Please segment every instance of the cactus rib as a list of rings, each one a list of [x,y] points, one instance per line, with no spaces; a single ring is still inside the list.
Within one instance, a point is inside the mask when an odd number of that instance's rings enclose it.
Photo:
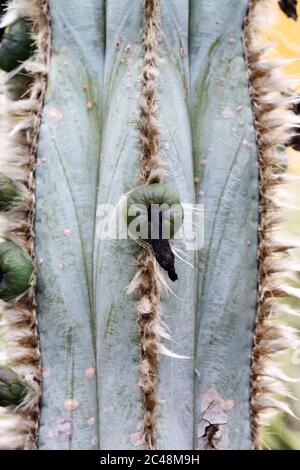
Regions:
[[[291,414],[291,410],[280,398],[288,393],[282,382],[290,380],[276,366],[276,356],[288,349],[299,346],[299,341],[293,328],[285,326],[279,316],[289,311],[281,300],[294,295],[297,289],[291,289],[288,281],[289,269],[293,270],[291,256],[293,247],[291,243],[287,244],[280,234],[284,205],[281,201],[286,184],[293,176],[288,173],[289,153],[278,150],[278,144],[286,145],[300,122],[299,116],[293,115],[292,106],[298,99],[292,91],[292,81],[284,77],[280,70],[281,62],[269,59],[264,50],[260,49],[257,40],[258,33],[263,30],[270,6],[270,0],[251,0],[245,30],[245,48],[249,70],[250,86],[257,137],[259,157],[260,185],[260,207],[258,291],[257,315],[252,356],[251,404],[253,448],[257,449],[262,448],[262,432],[270,423],[270,417],[281,410]]]
[[[137,262],[138,270],[129,288],[129,292],[138,291],[140,295],[140,299],[137,305],[140,352],[139,386],[143,395],[143,423],[141,433],[146,449],[157,449],[157,443],[156,408],[158,403],[158,357],[160,346],[159,339],[160,317],[160,299],[162,288],[161,275],[153,252],[148,248],[142,247]],[[143,28],[144,62],[142,72],[142,83],[139,101],[139,115],[138,126],[142,159],[141,164],[141,184],[159,183],[163,172],[163,166],[159,154],[160,136],[159,132],[157,102],[157,91],[159,79],[157,47],[159,26],[160,6],[159,0],[144,0],[144,23]]]

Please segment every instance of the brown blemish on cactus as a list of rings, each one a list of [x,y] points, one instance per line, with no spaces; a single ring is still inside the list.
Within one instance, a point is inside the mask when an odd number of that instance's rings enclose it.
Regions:
[[[212,386],[203,394],[201,405],[201,415],[197,433],[197,442],[198,450],[224,450],[228,449],[229,442],[228,423],[227,413],[234,407],[234,399],[224,400],[220,395],[216,387]]]

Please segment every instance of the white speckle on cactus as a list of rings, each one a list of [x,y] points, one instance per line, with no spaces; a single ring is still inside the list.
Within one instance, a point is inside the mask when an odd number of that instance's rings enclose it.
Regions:
[[[91,438],[91,443],[93,446],[97,445],[97,437],[95,436],[93,436],[92,440]]]
[[[208,149],[208,154],[210,154],[214,151],[213,150],[210,146]]]
[[[222,117],[225,119],[231,119],[233,117],[233,113],[231,109],[227,107],[222,111]]]
[[[232,37],[228,39],[230,40],[228,41],[230,45],[232,45],[236,44],[236,39]]]
[[[225,78],[223,77],[222,76],[219,80],[219,84],[222,86],[224,86],[225,82]]]
[[[164,145],[165,150],[169,150],[170,149],[170,145],[167,141]]]
[[[249,239],[248,241],[247,239],[246,244],[248,247],[252,246],[252,243]]]
[[[50,375],[50,369],[48,368],[43,368],[42,371],[42,375],[43,379],[45,379],[49,377]]]
[[[199,177],[195,177],[194,180],[194,184],[199,184],[200,182],[200,178]]]
[[[62,54],[66,54],[68,52],[68,48],[66,47],[62,47],[61,52]]]
[[[200,165],[203,167],[205,167],[207,163],[207,160],[203,159],[202,161],[201,159]]]
[[[65,263],[61,262],[59,264],[59,269],[63,270],[64,268],[64,264]]]
[[[243,142],[243,144],[245,147],[250,149],[253,148],[253,144],[246,139],[244,139]]]
[[[95,375],[95,369],[93,368],[87,368],[85,371],[85,377],[88,378],[93,378]]]
[[[65,410],[72,412],[78,409],[79,405],[79,402],[77,400],[73,399],[66,399],[64,402],[64,406]]]
[[[94,102],[92,101],[88,101],[87,104],[87,109],[92,110],[94,107]]]
[[[224,409],[225,411],[229,411],[234,408],[235,403],[233,399],[228,399],[228,400],[224,402]]]
[[[87,422],[88,426],[93,427],[95,424],[95,418],[91,417],[90,416],[87,420]]]
[[[64,231],[64,236],[67,238],[71,236],[71,230],[67,228],[65,228]]]
[[[239,112],[244,108],[240,105],[236,107],[236,111]]]
[[[132,44],[128,43],[125,48],[125,52],[126,52],[130,53],[132,50],[132,46],[133,48]]]
[[[44,259],[42,256],[39,260],[39,264],[43,264],[45,260]]]
[[[57,122],[63,119],[63,116],[59,109],[55,107],[50,107],[46,112],[46,118],[51,121],[56,122]]]

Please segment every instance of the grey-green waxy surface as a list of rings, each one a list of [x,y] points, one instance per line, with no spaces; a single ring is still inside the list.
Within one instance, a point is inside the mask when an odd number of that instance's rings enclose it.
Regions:
[[[201,190],[204,194],[201,200],[205,209],[205,243],[199,257],[198,307],[196,327],[195,384],[195,446],[202,448],[206,439],[201,439],[203,428],[201,402],[209,396],[212,387],[216,388],[221,399],[226,400],[230,411],[225,413],[229,425],[220,426],[221,438],[217,445],[231,449],[251,449],[251,439],[249,417],[249,367],[253,326],[256,308],[256,269],[258,203],[257,153],[248,90],[247,75],[241,38],[243,20],[245,16],[248,2],[244,0],[201,0],[192,0],[190,14],[191,106],[195,173],[201,176]]]
[[[139,184],[139,153],[136,126],[142,57],[143,0],[111,0],[107,1],[51,0],[53,47],[49,85],[42,122],[37,173],[37,217],[36,222],[38,273],[38,305],[44,378],[40,437],[40,449],[141,449],[138,432],[141,426],[142,399],[138,386],[139,355],[135,303],[137,297],[126,295],[125,290],[136,270],[134,264],[139,250],[134,242],[125,240],[106,241],[98,239],[96,208],[101,203],[117,204],[123,194]],[[159,106],[163,155],[167,162],[167,183],[178,192],[183,203],[194,203],[194,174],[204,176],[200,187],[205,193],[205,246],[199,257],[199,284],[197,288],[197,270],[177,260],[179,281],[171,287],[175,293],[162,299],[163,318],[174,338],[168,348],[191,359],[162,358],[159,366],[160,398],[165,401],[158,409],[158,444],[161,449],[190,449],[201,446],[196,437],[201,413],[200,406],[203,395],[214,385],[231,410],[228,414],[228,442],[221,441],[225,448],[250,448],[249,413],[249,356],[251,348],[251,329],[255,313],[256,242],[257,224],[257,181],[256,154],[245,67],[240,39],[242,22],[246,9],[247,1],[161,0],[162,35],[159,46],[161,59],[160,72]],[[193,263],[195,253],[188,253],[189,261]],[[197,345],[194,368],[194,337]]]
[[[102,242],[96,239],[94,265],[95,273],[94,278],[95,306],[98,322],[98,354],[100,405],[100,447],[108,449],[138,448],[138,432],[141,425],[142,399],[138,387],[138,367],[139,359],[135,297],[126,295],[125,290],[136,270],[134,264],[139,248],[131,241]],[[107,32],[104,92],[104,108],[106,117],[103,129],[101,170],[98,203],[117,203],[123,194],[139,184],[139,154],[137,146],[138,138],[134,123],[138,111],[136,98],[138,94],[143,54],[141,41],[143,13],[141,1],[109,1],[107,5]],[[188,1],[162,1],[162,24],[163,36],[160,44],[161,64],[160,69],[161,81],[159,97],[160,119],[162,134],[162,143],[170,175],[167,180],[179,194],[183,202],[193,202],[193,174],[190,129],[185,91],[188,80],[187,58],[180,55],[181,41],[187,43],[188,23]],[[176,360],[163,357],[160,367],[160,397],[167,402],[158,408],[158,441],[160,448],[191,448],[193,436],[192,402],[193,398],[193,360]],[[173,342],[169,347],[180,354],[193,357],[194,293],[193,283],[195,272],[186,265],[178,263],[178,274],[181,281],[174,287],[175,295],[163,299],[162,306],[166,322],[173,336]],[[176,114],[173,106],[176,102]]]
[[[97,449],[98,441],[97,425],[89,426],[87,419],[94,418],[97,422],[97,390],[95,377],[89,378],[86,369],[95,369],[96,352],[95,321],[93,310],[92,285],[92,261],[97,179],[100,155],[102,75],[105,37],[103,1],[95,0],[84,2],[80,0],[52,0],[50,4],[52,27],[52,56],[48,90],[43,115],[39,146],[39,164],[37,168],[36,245],[38,268],[38,296],[39,324],[44,375],[39,447],[43,449]],[[78,408],[71,413],[68,399],[77,400]]]

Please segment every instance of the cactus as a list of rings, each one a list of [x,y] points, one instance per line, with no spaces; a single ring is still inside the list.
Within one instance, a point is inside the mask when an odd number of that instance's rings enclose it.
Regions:
[[[1,277],[0,288],[0,298],[6,302],[12,300],[25,293],[30,287],[34,267],[32,262],[21,247],[9,241],[0,243],[0,273]]]
[[[20,405],[24,400],[28,392],[27,390],[27,386],[21,381],[19,377],[11,368],[7,367],[0,366],[0,407],[16,406]]]
[[[30,26],[23,20],[19,19],[11,24],[6,26],[1,38],[0,49],[0,68],[6,72],[10,72],[31,56],[33,47],[30,34],[31,30]]]
[[[261,18],[256,6],[268,0],[251,2],[245,38],[246,65],[241,33],[249,4],[248,0],[134,0],[86,0],[13,0],[10,5],[33,30],[35,40],[34,55],[25,64],[34,81],[28,96],[18,100],[0,99],[7,108],[6,121],[0,138],[7,143],[1,160],[2,202],[0,249],[8,245],[26,263],[23,271],[11,261],[13,288],[3,299],[0,328],[4,340],[7,372],[11,383],[25,384],[31,390],[12,402],[0,421],[0,447],[54,449],[247,449],[261,447],[261,431],[271,407],[290,410],[273,396],[285,390],[275,381],[286,377],[272,365],[274,353],[286,348],[291,338],[296,343],[293,331],[275,324],[272,310],[279,310],[277,277],[270,277],[266,266],[277,264],[277,257],[269,259],[265,250],[269,231],[275,227],[268,204],[270,180],[280,184],[288,174],[282,174],[282,152],[279,166],[268,160],[276,145],[288,142],[286,130],[266,149],[263,144],[271,136],[258,109],[264,105],[263,84],[273,76],[272,64],[261,70],[259,87],[255,75],[261,63],[254,37]],[[148,211],[141,223],[150,228],[149,206],[168,202],[175,207],[169,239],[163,241],[141,236],[141,241],[99,239],[97,207],[101,204],[117,204],[125,198],[129,207],[144,201]],[[200,253],[185,250],[174,266],[174,235],[180,227],[184,203],[203,202],[206,217],[204,246]],[[279,98],[283,90],[285,112],[292,131],[299,119],[289,107],[295,100],[275,81],[269,85]],[[38,306],[40,349],[36,331],[35,302]],[[273,289],[275,300],[270,303],[263,286]],[[136,217],[125,213],[129,229]],[[1,422],[11,429],[1,437]],[[39,408],[41,371],[43,378],[42,400]],[[283,277],[281,259],[275,271]],[[160,219],[164,225],[167,215],[161,209]],[[37,267],[37,288],[35,296],[35,263]],[[175,282],[170,287],[165,271]],[[21,430],[12,431],[16,419]],[[272,210],[278,210],[272,197]],[[44,367],[40,371],[40,352]],[[277,252],[270,243],[272,256]],[[261,254],[257,265],[257,248]]]

